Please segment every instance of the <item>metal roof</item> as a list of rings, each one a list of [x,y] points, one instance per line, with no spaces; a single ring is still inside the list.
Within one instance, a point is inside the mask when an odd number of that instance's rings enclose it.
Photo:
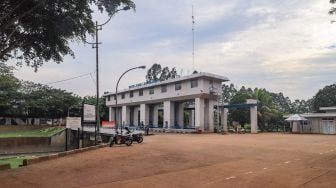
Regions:
[[[290,116],[286,119],[284,120],[289,121],[307,121],[307,119],[306,118],[301,116],[302,115],[296,114]]]

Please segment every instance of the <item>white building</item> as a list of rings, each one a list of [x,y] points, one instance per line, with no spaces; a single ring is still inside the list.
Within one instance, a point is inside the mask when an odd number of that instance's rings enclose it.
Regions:
[[[137,126],[141,124],[155,128],[178,129],[195,129],[210,132],[214,132],[214,107],[217,103],[218,95],[220,94],[222,82],[230,81],[227,77],[217,75],[208,73],[200,73],[168,80],[159,82],[138,84],[131,86],[127,90],[118,91],[117,102],[118,102],[117,117],[117,122],[126,126]],[[115,121],[115,93],[105,93],[106,104],[109,108],[109,121]]]
[[[308,113],[302,114],[300,115],[308,120],[306,121],[298,122],[294,124],[293,123],[292,132],[299,133],[313,133],[332,134],[336,134],[336,106],[332,106],[334,107],[322,107],[321,106],[320,111],[324,111],[324,113]]]

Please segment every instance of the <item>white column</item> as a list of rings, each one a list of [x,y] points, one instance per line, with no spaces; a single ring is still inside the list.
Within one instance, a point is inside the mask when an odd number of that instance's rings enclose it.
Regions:
[[[119,126],[122,125],[122,108],[118,108],[117,111],[117,123]]]
[[[191,119],[190,123],[191,121],[191,126],[194,127],[195,125],[195,110],[191,110]]]
[[[110,105],[109,110],[109,121],[112,121],[112,107]]]
[[[129,126],[130,124],[130,108],[125,105],[123,105],[122,108],[122,125]]]
[[[148,125],[149,123],[149,106],[146,104],[141,104],[140,107],[140,122],[143,122],[144,125]]]
[[[175,112],[174,114],[175,109],[174,106],[174,102],[168,101],[164,101],[164,127],[166,126],[166,122],[167,122],[168,128],[173,128],[174,126],[174,118]]]
[[[156,105],[158,104],[154,105],[153,110],[153,124],[156,128],[158,125],[158,105]]]
[[[204,99],[199,98],[195,98],[195,127],[199,129],[200,130],[204,131]]]
[[[257,128],[258,130],[258,123],[257,110],[257,106],[252,106],[254,107],[250,107],[250,111],[251,127],[251,133],[258,133]]]
[[[209,112],[208,110],[209,114],[209,132],[214,132],[214,108],[216,101],[212,100],[209,100],[209,104],[208,108],[209,106]]]
[[[138,120],[139,122],[138,115],[139,107],[134,107],[133,112],[133,117],[134,123],[133,121],[134,126],[138,126]]]
[[[184,104],[182,101],[180,104],[179,102],[178,109],[178,122],[177,120],[178,125],[182,128],[184,127]]]
[[[223,123],[223,128],[224,132],[227,132],[228,130],[228,108],[224,108],[223,111],[222,119]]]
[[[114,121],[115,119],[115,108],[112,108],[110,105],[109,110],[109,121]]]

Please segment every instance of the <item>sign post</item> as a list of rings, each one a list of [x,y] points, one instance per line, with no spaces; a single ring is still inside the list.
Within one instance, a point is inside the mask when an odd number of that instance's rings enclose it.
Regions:
[[[96,122],[95,125],[95,145],[97,145],[97,130],[96,113],[96,109],[94,105],[92,105],[84,104],[83,107],[83,122]]]
[[[66,141],[65,148],[67,152],[68,148],[68,129],[73,129],[78,130],[78,136],[80,133],[79,132],[79,131],[81,127],[81,117],[67,117],[66,120],[66,139],[65,143]],[[79,149],[79,144],[80,140],[79,136],[78,137],[78,147]]]

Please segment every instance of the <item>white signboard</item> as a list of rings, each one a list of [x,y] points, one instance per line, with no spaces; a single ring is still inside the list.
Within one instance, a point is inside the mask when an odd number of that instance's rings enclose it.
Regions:
[[[67,117],[66,120],[66,128],[81,128],[81,117]]]
[[[83,117],[84,115],[83,120],[85,122],[95,122],[96,120],[96,113],[95,106],[93,105],[84,104],[84,110]]]

